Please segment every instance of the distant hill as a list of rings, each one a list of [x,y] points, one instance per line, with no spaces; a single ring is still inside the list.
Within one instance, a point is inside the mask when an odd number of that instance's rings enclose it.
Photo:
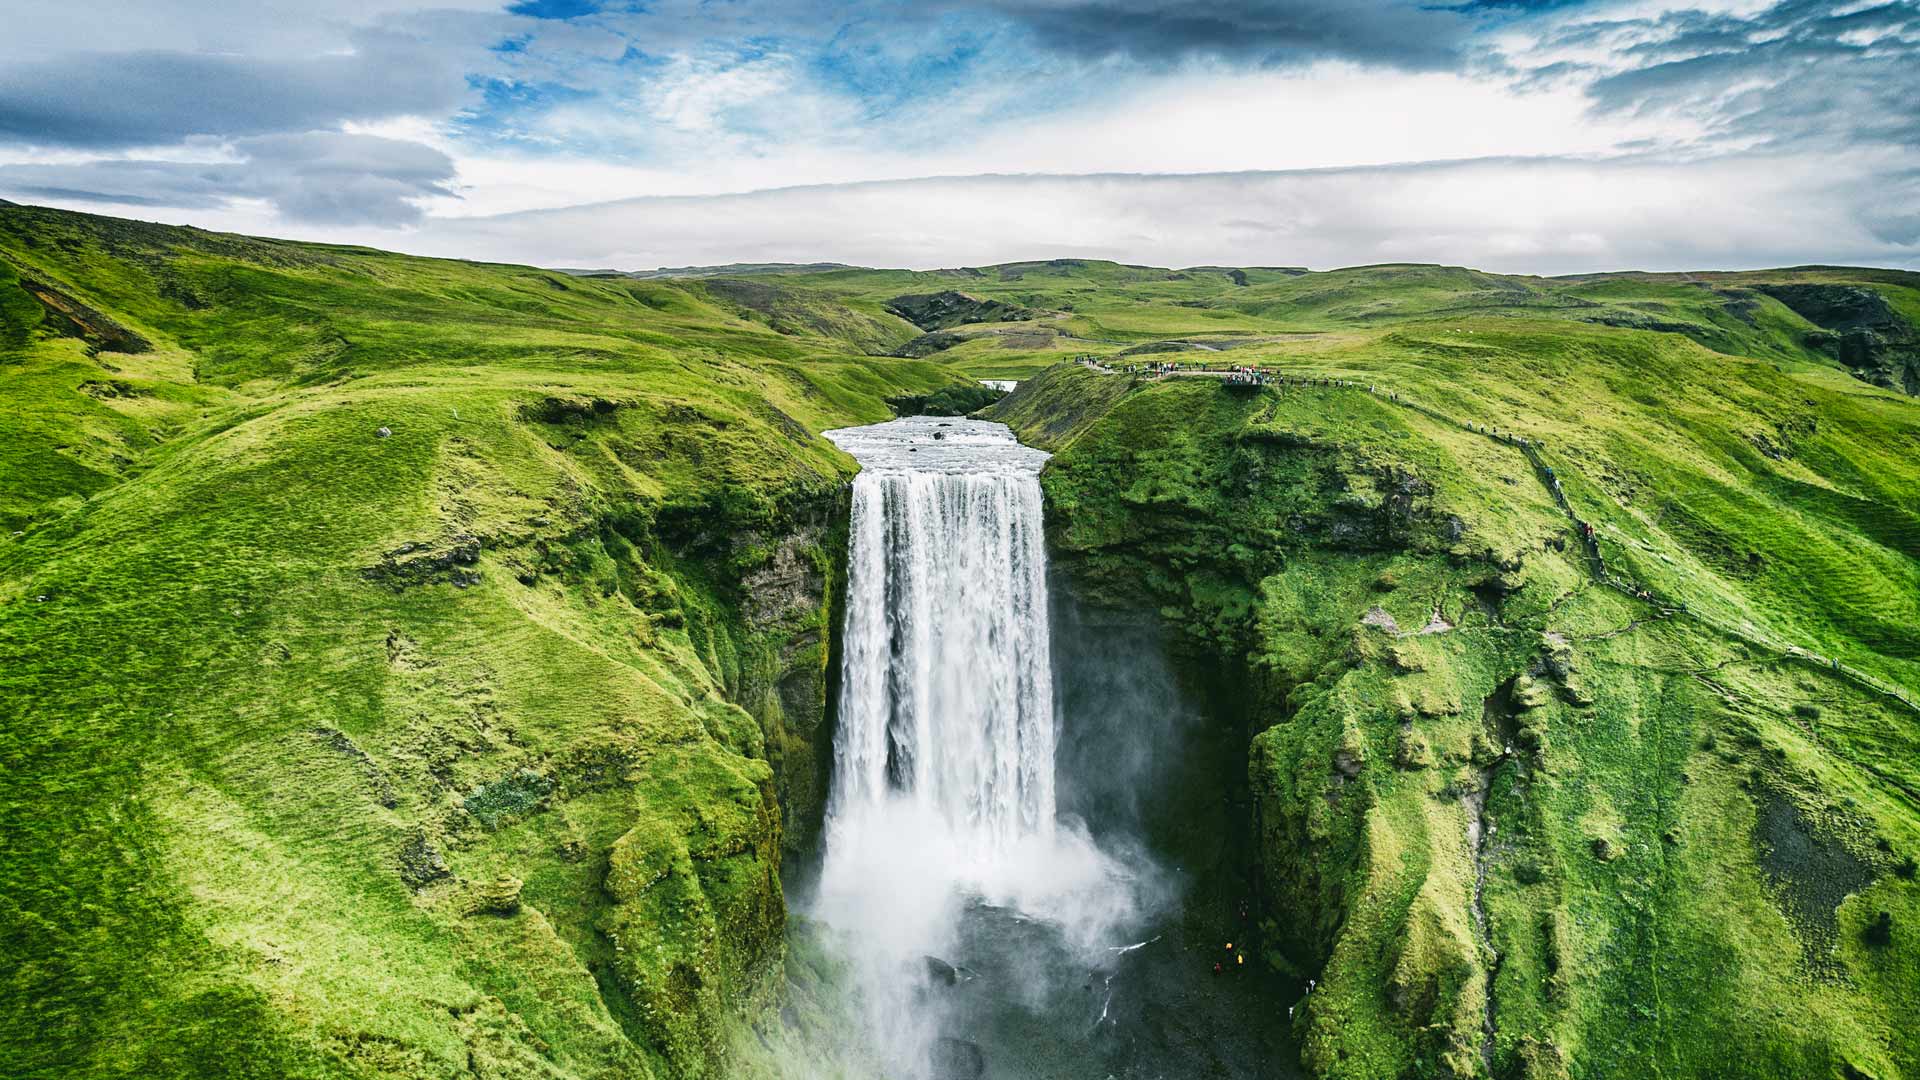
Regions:
[[[631,271],[607,270],[561,269],[556,272],[585,277],[626,277],[642,280],[807,273],[854,268],[845,264],[826,262],[812,263],[740,263],[711,266],[694,266]]]

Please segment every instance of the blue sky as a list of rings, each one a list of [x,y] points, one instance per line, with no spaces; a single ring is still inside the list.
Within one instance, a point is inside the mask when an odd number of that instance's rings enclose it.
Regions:
[[[1159,263],[1347,264],[1403,258],[1545,272],[1832,261],[1920,265],[1920,0],[1885,3],[1743,0],[1426,0],[924,0],[908,3],[801,0],[342,0],[338,1],[79,0],[14,16],[0,48],[0,197],[215,227],[546,264],[638,266],[774,258],[924,266],[1067,254]]]

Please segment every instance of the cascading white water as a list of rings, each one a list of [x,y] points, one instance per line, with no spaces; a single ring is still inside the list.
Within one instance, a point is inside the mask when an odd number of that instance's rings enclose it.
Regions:
[[[827,807],[824,859],[812,913],[841,937],[867,1003],[867,1027],[894,1075],[941,1076],[939,1049],[967,1027],[950,1013],[959,1004],[928,984],[929,957],[956,955],[965,921],[987,911],[1011,925],[1044,927],[1067,971],[1089,971],[1088,957],[1109,952],[1103,939],[1134,914],[1136,876],[1098,849],[1081,824],[1056,819],[1055,752],[1057,741],[1039,472],[1048,455],[1019,444],[1002,424],[920,417],[826,433],[864,467],[854,483],[847,602],[833,780]],[[1018,997],[1031,990],[1003,971],[998,992]]]
[[[837,826],[858,820],[863,809],[902,799],[942,821],[977,860],[994,857],[1024,836],[1052,831],[1054,823],[1054,721],[1039,470],[1047,455],[1018,445],[997,425],[949,421],[906,421],[831,435],[865,465],[853,490],[849,588],[834,786],[828,811],[830,850]]]

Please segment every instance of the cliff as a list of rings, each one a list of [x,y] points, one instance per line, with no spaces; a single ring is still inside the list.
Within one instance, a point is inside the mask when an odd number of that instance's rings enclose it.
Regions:
[[[1057,453],[1044,476],[1057,559],[1082,595],[1107,604],[1157,606],[1195,671],[1238,670],[1253,732],[1246,756],[1265,961],[1313,988],[1290,1014],[1313,1076],[1902,1076],[1920,1069],[1913,1032],[1920,939],[1879,932],[1916,920],[1920,710],[1881,689],[1912,697],[1920,558],[1914,457],[1920,418],[1909,404],[1713,353],[1671,336],[1477,322],[1470,345],[1445,329],[1401,333],[1395,352],[1289,365],[1272,385],[1250,390],[1205,377],[1150,379],[1065,365],[1045,371],[989,412]]]

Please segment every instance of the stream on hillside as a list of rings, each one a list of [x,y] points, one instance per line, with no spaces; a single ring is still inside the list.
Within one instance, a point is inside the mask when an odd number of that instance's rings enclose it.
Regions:
[[[1151,619],[1082,610],[1047,567],[1039,473],[1048,455],[1018,443],[1003,424],[916,416],[827,434],[863,466],[854,483],[832,780],[818,861],[793,887],[792,903],[842,958],[859,1054],[890,1077],[942,1080],[1043,1077],[1282,1077],[1295,1075],[1285,1016],[1298,991],[1243,952],[1252,933],[1243,730],[1205,719],[1208,709],[1181,692]],[[800,1076],[833,1072],[789,1060],[781,1070]]]

